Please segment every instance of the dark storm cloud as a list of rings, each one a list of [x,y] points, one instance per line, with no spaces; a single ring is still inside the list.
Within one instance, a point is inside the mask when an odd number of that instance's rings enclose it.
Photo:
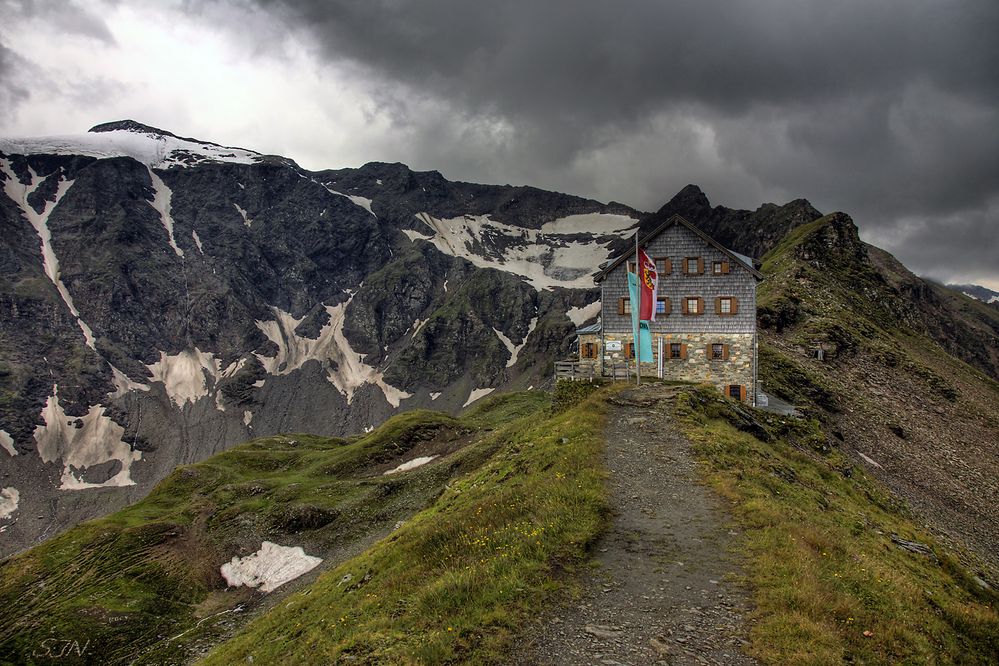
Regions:
[[[111,45],[116,41],[105,23],[95,11],[71,0],[0,0],[0,11],[8,24],[7,27],[17,29],[17,23],[31,19],[42,20],[54,26],[65,34],[85,36]]]
[[[7,116],[13,115],[17,107],[29,98],[29,92],[23,81],[23,77],[19,75],[24,65],[24,61],[16,53],[5,46],[0,41],[0,114]]]

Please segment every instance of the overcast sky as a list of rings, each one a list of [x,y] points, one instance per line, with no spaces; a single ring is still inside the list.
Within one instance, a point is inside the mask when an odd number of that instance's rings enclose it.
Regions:
[[[357,166],[369,161],[401,161],[418,170],[437,169],[453,180],[531,185],[655,210],[687,183],[697,183],[714,203],[743,208],[804,197],[825,213],[840,209],[852,215],[866,240],[890,250],[918,273],[947,281],[971,281],[999,289],[999,8],[997,0],[822,0],[556,1],[392,0],[158,0],[0,0],[0,136],[78,133],[100,122],[128,118],[190,136],[290,157],[309,169]]]

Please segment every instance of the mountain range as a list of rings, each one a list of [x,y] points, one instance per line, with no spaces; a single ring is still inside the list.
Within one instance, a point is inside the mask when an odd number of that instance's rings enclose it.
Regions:
[[[307,171],[288,159],[185,137],[128,120],[98,125],[84,135],[0,140],[0,447],[0,556],[15,552],[74,525],[134,502],[179,465],[197,462],[251,438],[298,431],[333,437],[370,430],[396,412],[429,407],[454,414],[493,391],[537,389],[549,381],[552,360],[568,353],[576,328],[596,317],[598,295],[591,278],[601,265],[627,248],[637,229],[645,233],[673,214],[680,214],[735,251],[760,259],[803,228],[823,220],[830,245],[801,258],[804,266],[820,264],[830,247],[844,252],[841,276],[887,310],[892,331],[900,326],[991,379],[999,378],[999,319],[990,307],[912,274],[887,253],[860,242],[850,218],[826,219],[804,199],[745,211],[713,206],[697,186],[687,186],[654,213],[533,188],[451,182],[435,171],[415,172],[401,164],[370,163],[356,169]],[[835,359],[863,346],[850,329],[817,327],[804,273],[788,281],[780,296],[761,300],[760,321],[771,346],[770,386],[780,395],[826,408],[823,390],[787,379],[786,355],[807,354],[814,339],[823,339]]]

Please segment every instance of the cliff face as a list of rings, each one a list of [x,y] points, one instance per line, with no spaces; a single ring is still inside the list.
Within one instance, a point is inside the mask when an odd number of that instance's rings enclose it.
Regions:
[[[296,430],[335,436],[369,429],[396,411],[428,406],[453,411],[491,390],[540,384],[551,359],[566,351],[585,306],[598,298],[590,277],[637,222],[638,212],[543,190],[448,182],[437,172],[417,173],[400,164],[370,164],[358,169],[310,173],[284,158],[182,137],[129,120],[97,126],[86,135],[0,141],[0,486],[5,490],[0,555],[10,553],[80,521],[134,501],[179,464],[197,461],[249,438]]]

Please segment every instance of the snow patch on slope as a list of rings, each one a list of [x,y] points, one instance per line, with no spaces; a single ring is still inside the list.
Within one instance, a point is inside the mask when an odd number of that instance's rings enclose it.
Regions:
[[[478,389],[473,389],[465,403],[462,406],[463,408],[484,397],[495,390],[495,388],[482,388]]]
[[[403,463],[392,469],[384,472],[383,475],[390,475],[415,469],[428,463],[440,456],[436,455],[432,455],[430,456],[418,457]]]
[[[132,380],[122,371],[112,364],[109,363],[113,377],[112,381],[116,389],[114,392],[109,393],[109,397],[114,398],[122,397],[131,391],[142,391],[147,392],[151,389],[148,385],[136,382]]]
[[[417,232],[406,232],[410,240],[425,239],[446,254],[466,259],[478,267],[502,270],[522,277],[538,290],[549,290],[555,287],[576,288],[591,288],[598,265],[609,258],[611,242],[637,222],[628,216],[605,214],[574,215],[547,223],[541,230],[527,229],[492,220],[488,215],[468,215],[447,219],[436,218],[423,211],[415,216],[434,233],[430,238]]]
[[[20,493],[15,487],[5,487],[0,490],[0,519],[5,519],[12,515],[17,510],[19,503],[19,499]]]
[[[187,402],[193,403],[209,394],[209,378],[215,383],[220,379],[229,377],[236,373],[246,361],[245,357],[233,363],[223,370],[221,366],[221,360],[215,358],[212,352],[202,352],[198,347],[190,350],[185,350],[173,355],[160,351],[160,361],[147,366],[151,374],[151,381],[162,383],[168,396],[177,407],[182,409]],[[218,399],[216,403],[221,412],[225,410]]]
[[[6,451],[12,457],[19,454],[14,446],[13,438],[4,430],[0,430],[0,447]]]
[[[496,328],[492,329],[511,354],[510,358],[507,362],[505,367],[511,367],[515,365],[518,359],[519,354],[526,344],[528,338],[535,328],[538,322],[538,317],[535,316],[530,322],[527,333],[519,344],[515,345],[508,337]]]
[[[141,452],[131,450],[130,446],[123,441],[124,429],[104,413],[104,407],[98,404],[90,407],[87,414],[78,418],[68,416],[59,404],[58,385],[53,385],[53,393],[40,413],[46,425],[35,426],[34,436],[39,454],[44,463],[63,461],[63,469],[60,490],[76,490],[101,487],[115,487],[135,485],[129,476],[132,463],[141,459]],[[74,475],[73,468],[80,470],[114,460],[121,462],[121,469],[112,477],[101,483],[86,482]]]
[[[274,307],[275,321],[256,321],[257,327],[273,342],[278,346],[278,353],[272,357],[256,354],[265,370],[272,375],[284,375],[302,367],[307,361],[318,360],[327,370],[327,378],[346,398],[349,405],[356,390],[366,383],[375,384],[381,389],[388,403],[397,408],[401,400],[412,396],[386,383],[381,372],[364,362],[365,355],[354,352],[343,333],[346,308],[353,296],[337,306],[325,306],[330,320],[315,339],[297,336],[295,330],[305,317],[296,319],[292,315]]]
[[[587,321],[599,314],[601,307],[601,302],[597,301],[582,307],[572,307],[566,311],[567,317],[574,323],[577,328]]]
[[[4,183],[4,191],[20,208],[40,238],[44,271],[54,285],[70,311],[76,319],[85,339],[87,346],[96,351],[95,340],[91,329],[82,319],[74,304],[73,300],[60,276],[59,262],[52,245],[51,233],[47,225],[49,216],[75,181],[64,179],[61,169],[48,177],[40,177],[29,167],[31,179],[30,185],[23,185],[12,171],[9,160],[0,160],[0,168],[7,177]],[[46,201],[43,211],[39,214],[28,202],[28,197],[44,182],[51,177],[56,177],[59,181],[54,201]],[[4,150],[0,142],[0,151]]]
[[[374,200],[357,195],[349,195],[332,189],[328,183],[320,183],[317,181],[313,181],[319,184],[331,193],[348,199],[356,205],[366,210],[368,213],[377,218],[371,207],[372,201]]]
[[[260,550],[243,558],[233,557],[231,561],[221,566],[220,571],[229,586],[245,586],[258,588],[264,593],[268,593],[288,582],[310,571],[322,562],[322,558],[306,555],[302,547],[283,546],[267,541],[263,541]]]
[[[196,230],[192,230],[192,238],[194,241],[199,252],[204,255],[202,242]]]
[[[159,214],[161,221],[168,235],[168,242],[178,256],[183,258],[184,254],[177,244],[174,235],[174,223],[171,213],[171,204],[172,192],[152,169],[147,167],[152,183],[154,190],[154,197],[150,204]]]
[[[89,132],[84,134],[23,138],[0,138],[0,153],[25,155],[44,154],[81,155],[100,158],[121,157],[130,157],[152,168],[186,167],[206,162],[222,162],[244,164],[253,164],[263,157],[259,153],[248,150],[186,140],[174,137],[124,130],[115,130],[104,132]]]
[[[242,218],[245,226],[250,229],[252,224],[252,219],[249,218],[246,210],[245,210],[236,203],[232,203]]]

